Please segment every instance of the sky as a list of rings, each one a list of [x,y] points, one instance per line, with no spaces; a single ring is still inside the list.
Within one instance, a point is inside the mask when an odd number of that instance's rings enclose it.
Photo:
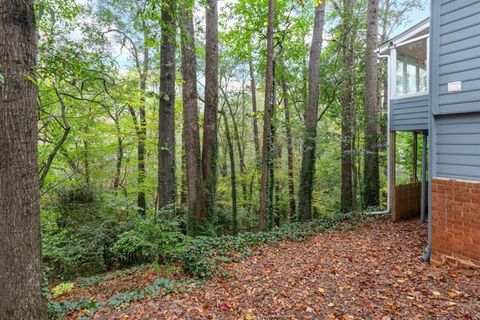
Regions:
[[[421,4],[421,8],[410,12],[404,20],[405,22],[392,32],[392,37],[393,37],[426,18],[429,16],[430,8],[430,0],[417,0]],[[117,61],[121,68],[127,67],[130,63],[129,62],[129,58],[126,50],[120,50],[120,47],[114,49],[115,53],[117,56]],[[220,13],[223,7],[228,3],[236,1],[237,0],[218,0],[218,5]],[[81,31],[74,31],[72,34],[72,38],[79,40],[81,39]],[[83,5],[88,3],[90,0],[74,0],[79,4]]]
[[[430,11],[430,0],[418,0],[419,3],[421,3],[421,9],[415,10],[409,13],[406,18],[405,23],[400,26],[392,33],[392,37],[394,37],[402,32],[407,29],[428,17],[429,17]]]

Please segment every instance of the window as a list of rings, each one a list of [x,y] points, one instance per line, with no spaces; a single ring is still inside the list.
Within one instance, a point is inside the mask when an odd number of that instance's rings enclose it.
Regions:
[[[426,93],[428,90],[427,53],[427,44],[428,38],[425,38],[411,43],[396,47],[396,96]]]

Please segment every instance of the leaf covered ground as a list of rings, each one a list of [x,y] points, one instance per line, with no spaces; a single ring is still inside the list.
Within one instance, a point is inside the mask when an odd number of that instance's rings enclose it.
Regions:
[[[380,220],[354,230],[343,230],[320,234],[303,242],[286,242],[273,246],[262,246],[251,257],[236,263],[222,265],[222,275],[202,283],[190,285],[188,289],[166,295],[155,295],[119,309],[99,312],[95,315],[95,319],[319,319],[423,319],[427,318],[444,319],[480,319],[480,270],[455,269],[447,267],[435,268],[420,260],[426,240],[426,225],[416,221],[396,223]],[[106,289],[104,285],[98,285],[94,287]],[[128,280],[118,280],[124,285]]]

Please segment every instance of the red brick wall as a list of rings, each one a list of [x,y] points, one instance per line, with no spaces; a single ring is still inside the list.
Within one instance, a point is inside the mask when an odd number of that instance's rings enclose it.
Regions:
[[[443,264],[451,262],[467,266],[473,266],[480,267],[480,183],[465,182],[457,180],[437,179],[433,179],[432,184],[432,255],[431,259],[433,264]]]

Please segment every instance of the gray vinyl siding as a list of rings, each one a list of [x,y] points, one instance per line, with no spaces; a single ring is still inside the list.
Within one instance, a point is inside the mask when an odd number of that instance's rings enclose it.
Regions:
[[[390,118],[390,127],[392,131],[403,131],[424,130],[428,130],[429,116],[429,112],[428,95],[424,95],[413,97],[390,100],[391,115]]]
[[[431,44],[432,74],[431,84],[432,98],[432,112],[437,115],[444,114],[451,114],[471,112],[480,112],[480,0],[444,0],[432,2],[433,8],[431,20],[431,34],[432,40]],[[462,81],[462,91],[457,93],[448,93],[448,82]]]
[[[435,129],[435,137],[434,141],[435,155],[435,169],[437,177],[462,179],[467,180],[480,180],[480,113],[465,113],[467,114],[445,115],[436,117],[434,121]]]
[[[430,97],[431,171],[433,177],[480,181],[480,0],[441,0],[432,2],[430,25]],[[448,93],[448,82],[462,81],[462,92]]]

